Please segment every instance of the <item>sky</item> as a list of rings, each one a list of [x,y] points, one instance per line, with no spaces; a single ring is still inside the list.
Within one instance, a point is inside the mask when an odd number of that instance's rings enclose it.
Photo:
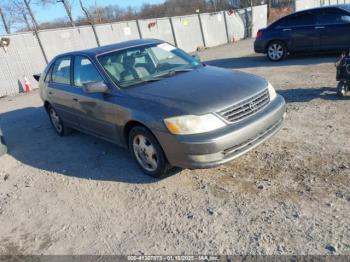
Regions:
[[[42,7],[35,4],[35,0],[32,0],[31,6],[34,11],[36,19],[41,22],[51,21],[55,19],[64,17],[64,18],[68,19],[64,8],[62,3],[57,3],[53,5],[49,5],[45,7]],[[96,5],[103,6],[113,5],[117,5],[121,7],[126,7],[130,6],[135,7],[140,7],[144,3],[154,4],[158,4],[164,2],[164,0],[83,0],[83,2],[87,7]],[[79,4],[79,0],[73,0],[72,12],[74,17],[82,16],[83,14],[80,8]],[[3,24],[0,21],[0,35],[4,34]]]
[[[121,7],[126,7],[130,6],[135,7],[140,7],[144,3],[154,4],[158,4],[164,2],[164,0],[83,0],[84,5],[88,7],[96,5],[100,6],[117,5]],[[57,3],[57,4],[49,6],[42,8],[33,4],[33,10],[35,7],[35,11],[38,21],[42,22],[47,21],[66,16],[66,14],[62,3]],[[79,5],[79,0],[73,0],[73,8],[72,12],[75,17],[83,15]],[[31,1],[34,2],[36,1]]]

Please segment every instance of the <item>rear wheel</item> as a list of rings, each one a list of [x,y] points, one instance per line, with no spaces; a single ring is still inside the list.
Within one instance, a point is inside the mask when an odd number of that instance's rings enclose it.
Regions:
[[[54,129],[58,135],[62,136],[67,135],[71,133],[71,129],[65,126],[60,117],[56,111],[52,106],[48,106],[48,112],[51,123],[54,128]]]
[[[0,129],[0,156],[1,156],[7,153],[7,147],[5,143],[5,142],[1,128]]]
[[[267,50],[267,55],[268,59],[275,62],[283,60],[287,55],[287,50],[286,46],[283,42],[277,41],[273,41],[268,45]]]
[[[160,145],[154,136],[145,128],[140,126],[136,126],[130,131],[129,138],[129,147],[134,158],[144,173],[150,176],[154,177],[159,178],[166,175],[169,169],[171,169],[167,161],[164,153]]]
[[[338,83],[337,90],[337,95],[340,97],[342,97],[346,95],[347,91],[347,86],[345,82],[343,81],[342,81]]]

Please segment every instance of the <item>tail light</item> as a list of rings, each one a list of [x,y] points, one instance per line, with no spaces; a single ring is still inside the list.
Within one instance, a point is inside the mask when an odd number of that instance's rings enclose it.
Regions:
[[[262,31],[258,31],[256,37],[257,38],[261,37],[263,34],[263,32]]]

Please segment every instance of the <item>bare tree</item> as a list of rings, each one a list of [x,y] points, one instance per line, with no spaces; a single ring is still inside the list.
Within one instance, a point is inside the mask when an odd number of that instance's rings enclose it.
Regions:
[[[22,12],[22,14],[23,20],[26,25],[28,31],[30,31],[32,28],[29,21],[26,13],[24,12]]]
[[[19,1],[23,1],[21,0],[12,0],[2,1],[0,0],[0,16],[4,26],[4,28],[7,34],[11,33],[12,30],[13,32],[14,25],[23,23],[21,16],[23,10],[23,2],[20,3],[22,6],[19,6]]]
[[[83,5],[82,0],[79,0],[80,6],[85,15],[88,22],[91,26],[93,30],[94,35],[98,46],[100,46],[99,38],[98,37],[94,23],[94,21],[91,16],[87,8]]]
[[[28,31],[32,30],[33,25],[32,27],[31,23],[28,18],[28,13],[27,9],[24,4],[22,0],[11,0],[10,2],[9,0],[9,5],[10,13],[15,14],[13,15],[14,19],[13,23],[18,24],[25,24],[26,28]],[[19,17],[18,15],[19,13]]]
[[[1,6],[0,7],[0,14],[3,25],[6,33],[9,34],[10,34],[10,29],[8,24],[6,20],[4,12]]]
[[[67,0],[57,0],[58,4],[60,2],[63,4],[66,11],[67,15],[68,16],[72,27],[76,26],[75,25],[72,15],[72,7],[70,2],[69,4]]]
[[[31,4],[31,0],[23,0],[23,2],[27,10],[29,16],[30,16],[32,21],[34,25],[34,29],[36,32],[39,28],[39,25],[35,17],[32,9],[30,5]],[[54,2],[54,0],[37,0],[37,2],[36,3],[44,6],[46,5],[53,4]],[[25,20],[27,21],[26,18]]]
[[[23,0],[23,2],[34,25],[34,29],[36,32],[39,28],[38,24],[36,20],[33,12],[30,5],[30,0]]]
[[[95,28],[96,24],[101,23],[139,19],[162,17],[178,16],[192,14],[196,12],[212,12],[226,10],[234,8],[250,7],[252,3],[254,4],[261,3],[262,0],[176,0],[166,0],[162,3],[158,4],[145,4],[138,8],[128,7],[122,8],[117,5],[100,6],[96,4],[88,7],[84,5],[84,0],[79,0],[80,5],[83,15],[74,19],[72,15],[72,0],[5,0],[8,2],[18,2],[17,6],[22,6],[23,12],[18,9],[13,17],[16,17],[16,23],[20,24],[24,24],[29,28],[34,29],[39,27],[34,16],[31,6],[34,8],[34,4],[42,6],[52,4],[62,3],[69,18],[69,23],[67,19],[61,18],[40,24],[40,28],[54,28],[79,25],[91,25],[95,35],[97,43],[99,42]],[[268,1],[289,2],[292,0],[270,0]],[[10,18],[6,10],[7,25]]]
[[[44,49],[38,32],[39,27],[34,15],[34,14],[30,6],[30,0],[23,0],[23,2],[34,25],[34,29],[35,35],[38,41],[38,43],[44,57],[45,62],[48,63],[48,60]],[[45,1],[47,0],[42,0]]]

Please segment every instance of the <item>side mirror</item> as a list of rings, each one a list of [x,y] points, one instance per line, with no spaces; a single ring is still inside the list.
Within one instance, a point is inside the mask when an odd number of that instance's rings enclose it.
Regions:
[[[193,58],[199,62],[201,61],[201,60],[198,54],[195,54],[191,56],[193,57]]]
[[[34,74],[33,77],[38,83],[40,80],[41,74]]]
[[[85,93],[104,93],[108,91],[108,86],[103,82],[91,82],[83,84],[83,88],[82,88]]]

